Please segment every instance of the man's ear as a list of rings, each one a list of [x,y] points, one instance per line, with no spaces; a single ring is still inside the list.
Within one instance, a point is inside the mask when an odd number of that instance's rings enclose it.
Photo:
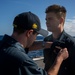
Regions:
[[[32,35],[33,34],[33,30],[31,29],[32,30],[27,30],[26,33],[27,38],[28,37]]]
[[[62,16],[60,19],[60,24],[64,22],[64,18]]]

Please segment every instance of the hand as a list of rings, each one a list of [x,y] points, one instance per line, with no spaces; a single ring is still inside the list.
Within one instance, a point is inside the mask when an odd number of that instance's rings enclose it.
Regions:
[[[64,48],[60,50],[57,57],[63,58],[61,59],[64,60],[68,58],[69,56],[69,52],[68,54],[67,48]]]
[[[69,56],[67,49],[67,48],[60,49],[60,47],[58,47],[60,50],[58,53],[57,57],[53,64],[48,71],[48,75],[58,75],[58,72],[62,63],[62,61],[68,58]]]

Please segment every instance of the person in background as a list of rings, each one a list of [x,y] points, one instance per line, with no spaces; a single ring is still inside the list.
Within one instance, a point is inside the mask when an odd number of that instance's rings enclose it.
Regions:
[[[46,31],[43,29],[41,29],[40,21],[38,17],[38,16],[31,12],[24,12],[19,14],[14,18],[13,25],[13,31],[11,36],[6,34],[4,36],[1,42],[0,47],[0,75],[57,75],[59,69],[62,62],[69,57],[69,55],[67,49],[68,48],[64,48],[60,50],[56,58],[54,63],[51,68],[50,67],[48,71],[46,71],[43,69],[38,67],[36,63],[28,56],[26,52],[26,48],[28,48],[32,45],[35,40],[37,35],[40,34],[44,35],[45,36],[47,35],[47,31]],[[50,48],[50,43],[49,46]],[[46,48],[48,47],[47,45]]]
[[[44,40],[45,42],[49,41],[47,42],[54,42],[51,48],[44,49],[44,56],[45,70],[48,71],[48,70],[53,64],[58,52],[57,49],[55,52],[55,46],[59,46],[64,48],[65,46],[68,50],[69,54],[69,58],[63,61],[59,71],[58,74],[59,75],[75,75],[75,41],[73,37],[65,32],[64,27],[65,20],[66,16],[66,12],[67,12],[65,7],[60,5],[54,4],[52,5],[51,5],[47,7],[45,12],[46,14],[46,22],[47,30],[50,32],[52,32],[52,34],[46,37]]]

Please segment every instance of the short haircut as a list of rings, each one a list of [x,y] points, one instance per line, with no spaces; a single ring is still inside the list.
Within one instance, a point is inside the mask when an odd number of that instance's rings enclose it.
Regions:
[[[58,5],[54,4],[52,5],[51,5],[46,8],[45,13],[54,12],[57,16],[58,18],[63,17],[65,18],[66,16],[66,12],[67,12],[65,7],[63,6]]]

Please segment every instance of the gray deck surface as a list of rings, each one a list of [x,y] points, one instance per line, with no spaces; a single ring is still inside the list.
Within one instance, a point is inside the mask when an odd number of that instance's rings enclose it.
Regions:
[[[35,64],[36,62],[39,67],[44,68],[43,57],[38,57],[40,58],[36,58],[32,59],[35,61]]]

